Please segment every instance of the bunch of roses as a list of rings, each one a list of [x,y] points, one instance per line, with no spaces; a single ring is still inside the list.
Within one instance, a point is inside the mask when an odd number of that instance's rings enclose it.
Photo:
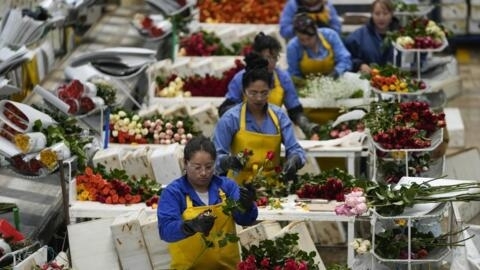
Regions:
[[[245,260],[240,262],[237,266],[237,270],[258,270],[262,269],[285,270],[307,270],[308,268],[307,263],[303,261],[296,261],[295,259],[291,258],[286,259],[284,265],[279,265],[273,266],[269,258],[263,258],[259,263],[260,266],[258,266],[257,260],[254,255],[249,255]]]
[[[356,253],[359,254],[364,254],[370,251],[371,246],[371,242],[368,240],[360,238],[355,238],[353,242],[350,244],[353,248]]]
[[[368,209],[366,198],[362,188],[354,187],[351,192],[345,195],[345,203],[337,206],[336,205],[335,212],[337,215],[358,216],[364,214]]]

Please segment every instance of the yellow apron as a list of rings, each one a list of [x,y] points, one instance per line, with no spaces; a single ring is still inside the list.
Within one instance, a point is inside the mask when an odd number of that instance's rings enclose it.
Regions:
[[[324,6],[323,10],[319,12],[309,12],[307,13],[309,17],[313,19],[316,23],[321,22],[327,26],[328,26],[330,21],[330,17],[329,10],[327,6]]]
[[[280,107],[283,105],[284,95],[284,90],[279,80],[278,76],[276,72],[273,73],[274,79],[274,87],[272,88],[270,94],[269,92],[268,103],[270,103],[276,105]],[[246,97],[244,96],[243,100],[246,101]]]
[[[326,75],[330,74],[333,70],[335,66],[335,60],[333,51],[330,44],[327,42],[321,33],[317,34],[323,46],[328,52],[327,57],[320,60],[314,59],[310,59],[305,49],[301,60],[299,64],[300,71],[302,72],[303,78],[310,74],[318,74],[318,73]]]
[[[253,132],[246,129],[246,103],[244,103],[241,110],[240,117],[240,127],[238,132],[234,136],[231,148],[231,153],[235,154],[246,149],[252,150],[253,154],[249,159],[243,170],[234,175],[233,171],[229,170],[227,177],[234,179],[240,185],[249,182],[252,178],[254,174],[253,165],[262,166],[266,158],[267,151],[274,151],[275,155],[269,166],[264,168],[264,173],[265,177],[269,173],[274,173],[274,168],[280,164],[280,157],[281,135],[279,122],[277,116],[269,107],[268,112],[277,128],[278,132],[277,134],[265,134]]]
[[[235,224],[232,217],[224,214],[221,207],[225,204],[226,196],[221,189],[219,192],[222,202],[216,205],[194,206],[190,197],[186,195],[186,202],[187,206],[182,215],[183,220],[187,220],[192,219],[207,210],[212,210],[212,214],[217,217],[208,237],[206,239],[215,243],[213,247],[207,248],[201,233],[197,233],[187,238],[174,243],[169,244],[169,251],[171,255],[171,269],[179,270],[190,269],[196,269],[200,270],[209,269],[235,269],[240,259],[238,243],[230,242],[225,246],[220,249],[218,241],[224,238],[226,233],[235,234]]]
[[[330,74],[333,70],[335,65],[334,54],[330,44],[325,39],[322,34],[319,33],[319,38],[323,46],[327,49],[328,53],[327,58],[320,60],[310,59],[308,56],[306,51],[304,51],[302,59],[300,62],[300,69],[303,75],[320,73],[325,75]],[[328,121],[336,119],[340,114],[340,108],[304,108],[304,114],[313,122],[322,125],[327,123]],[[345,163],[343,158],[315,158],[321,169],[324,170],[335,168],[345,168]]]

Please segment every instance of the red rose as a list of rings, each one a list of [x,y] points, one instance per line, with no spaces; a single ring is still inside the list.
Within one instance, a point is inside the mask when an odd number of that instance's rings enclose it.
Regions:
[[[268,258],[263,258],[261,262],[261,266],[268,269],[268,268],[270,264],[270,259]]]
[[[284,270],[296,270],[297,268],[297,264],[294,259],[290,258],[286,260],[284,266]]]
[[[274,159],[275,155],[276,154],[272,151],[268,151],[266,157],[267,159],[271,161],[272,160]]]
[[[301,262],[300,262],[298,266],[298,270],[307,270],[308,268],[307,264],[305,264],[307,263],[303,261]]]

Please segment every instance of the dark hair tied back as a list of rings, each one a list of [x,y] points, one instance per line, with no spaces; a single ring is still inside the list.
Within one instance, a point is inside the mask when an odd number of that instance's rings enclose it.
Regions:
[[[189,161],[196,152],[200,151],[204,151],[210,154],[211,158],[214,160],[216,159],[216,150],[214,145],[212,141],[208,138],[202,135],[198,135],[189,140],[185,146],[184,151],[184,160]]]
[[[268,66],[269,62],[259,54],[255,52],[251,52],[245,56],[244,60],[246,64],[245,71],[243,75],[242,81],[242,85],[244,90],[253,82],[259,80],[266,82],[269,86],[273,86],[273,79],[272,75],[268,70]]]
[[[279,41],[274,37],[270,35],[267,35],[262,32],[260,32],[255,36],[254,41],[252,47],[254,51],[260,53],[264,50],[268,50],[272,53],[276,53],[280,52],[281,48],[281,45]]]
[[[299,33],[304,34],[311,36],[317,35],[317,25],[315,21],[306,13],[298,13],[294,18],[294,31]]]

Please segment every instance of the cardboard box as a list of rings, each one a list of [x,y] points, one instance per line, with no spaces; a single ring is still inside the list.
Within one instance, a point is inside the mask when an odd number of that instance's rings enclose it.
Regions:
[[[157,215],[149,215],[147,219],[142,222],[141,228],[147,249],[154,270],[166,269],[170,269],[171,257],[168,248],[168,243],[160,239],[158,228]]]
[[[452,31],[453,34],[458,34],[463,35],[461,34],[466,34],[468,30],[467,24],[467,20],[465,19],[448,19],[450,20],[446,20],[442,21],[442,23],[445,27],[447,29],[451,31]]]
[[[480,34],[480,19],[475,19],[477,20],[470,19],[468,25],[468,33],[473,34]],[[479,5],[478,15],[476,15],[480,17],[480,7]]]
[[[441,8],[441,16],[443,22],[443,20],[454,19],[463,19],[467,18],[468,14],[468,7],[466,3],[465,2],[463,3],[450,4],[442,5]]]
[[[475,3],[471,2],[470,9],[470,15],[469,19],[471,20],[478,21],[480,20],[480,3]]]
[[[118,257],[116,253],[110,228],[114,218],[105,218],[74,224],[68,225],[68,230],[69,244],[72,262],[71,261],[72,268],[77,270],[98,269],[120,269],[120,265],[118,261]]]
[[[459,108],[444,108],[445,118],[447,126],[447,130],[449,135],[449,147],[465,147],[465,130],[463,122]]]
[[[182,117],[186,115],[190,115],[191,113],[191,108],[189,105],[183,104],[176,104],[167,108],[163,111],[160,113],[165,117],[174,117],[179,116],[177,117]]]
[[[138,211],[116,217],[110,226],[113,241],[121,266],[123,270],[151,270],[152,267],[144,239],[141,229],[141,222],[147,219],[147,213],[143,210]]]
[[[145,176],[151,179],[155,178],[149,158],[152,151],[149,147],[142,147],[133,151],[130,150],[122,157],[121,162],[124,169],[129,176],[138,179]]]
[[[152,153],[150,157],[150,162],[155,178],[157,182],[163,185],[167,185],[173,180],[180,177],[183,172],[183,147],[178,144],[173,144],[160,148],[156,148]]]
[[[204,105],[196,108],[192,110],[190,116],[194,119],[196,128],[202,131],[203,135],[207,137],[212,137],[214,133],[214,130],[219,118],[217,108],[211,103],[207,103]]]
[[[114,169],[123,169],[123,166],[121,161],[124,154],[124,151],[120,148],[108,148],[106,149],[102,149],[96,152],[92,160],[93,164],[95,167],[99,164],[100,164],[106,167],[105,168],[107,172]]]

